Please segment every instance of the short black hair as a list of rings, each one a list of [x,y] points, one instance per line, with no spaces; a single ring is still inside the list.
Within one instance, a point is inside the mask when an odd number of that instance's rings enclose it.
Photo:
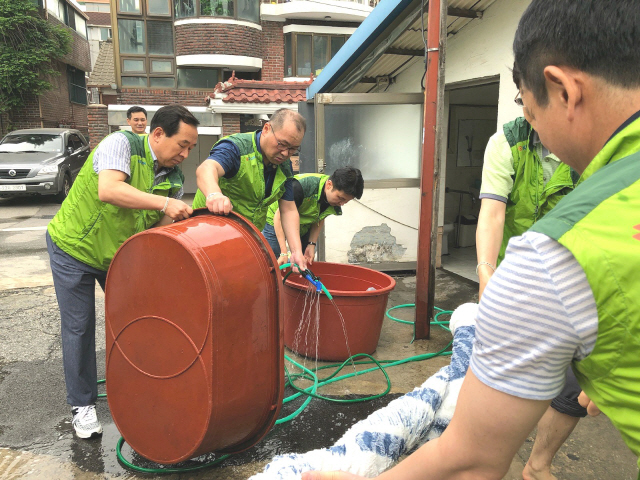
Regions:
[[[285,121],[289,120],[293,122],[299,132],[306,133],[306,121],[304,117],[297,112],[287,108],[280,108],[274,112],[271,116],[269,121],[274,129],[279,130],[283,126]]]
[[[131,106],[127,111],[127,119],[131,119],[133,113],[141,112],[144,113],[145,117],[147,117],[147,111],[143,107],[137,106]]]
[[[191,112],[190,112],[183,106],[176,104],[172,104],[170,105],[164,106],[157,110],[152,119],[150,127],[150,132],[153,132],[157,127],[161,127],[166,135],[166,136],[170,137],[176,134],[179,129],[180,122],[197,127],[200,123]]]
[[[333,188],[341,191],[358,199],[362,197],[364,186],[364,181],[360,170],[350,166],[337,169],[333,173],[329,178],[332,182]]]
[[[634,88],[640,86],[640,5],[637,0],[533,0],[520,20],[513,44],[514,58],[513,79],[519,89],[522,84],[532,92],[537,103],[544,107],[548,99],[543,70],[548,65],[568,66],[601,78],[613,85],[625,88]]]

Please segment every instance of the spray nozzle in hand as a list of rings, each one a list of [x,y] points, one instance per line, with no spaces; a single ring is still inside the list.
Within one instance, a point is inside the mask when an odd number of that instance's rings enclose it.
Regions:
[[[323,286],[319,278],[313,274],[313,272],[309,269],[305,270],[300,270],[300,274],[315,286],[317,292],[321,292],[323,288],[322,289]]]

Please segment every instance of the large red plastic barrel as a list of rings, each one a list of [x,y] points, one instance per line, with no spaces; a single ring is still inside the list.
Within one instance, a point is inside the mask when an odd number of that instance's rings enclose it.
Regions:
[[[281,278],[275,257],[258,230],[240,215],[218,216],[197,211],[199,215],[166,227],[154,228],[131,237],[118,250],[109,269],[106,286],[106,378],[108,402],[115,424],[127,443],[142,456],[158,463],[172,464],[210,452],[238,452],[255,444],[270,430],[278,416],[284,392],[283,366],[284,356],[281,304]]]
[[[376,349],[380,336],[389,294],[395,286],[395,280],[386,274],[367,268],[354,265],[323,262],[314,262],[311,268],[334,298],[334,305],[323,292],[317,300],[309,293],[310,283],[299,275],[293,274],[286,280],[284,289],[285,345],[293,351],[308,357],[331,361],[342,361],[357,353],[373,354]]]

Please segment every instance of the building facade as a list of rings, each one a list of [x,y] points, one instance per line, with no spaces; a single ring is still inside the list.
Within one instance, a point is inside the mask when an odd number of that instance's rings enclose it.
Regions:
[[[70,31],[72,37],[71,52],[53,64],[59,75],[49,78],[53,88],[39,96],[31,95],[27,97],[23,108],[14,110],[2,116],[1,129],[3,134],[10,130],[26,128],[76,128],[84,133],[88,132],[87,117],[87,107],[88,103],[85,76],[91,69],[89,46],[87,39],[87,17],[75,0],[42,0],[37,3],[40,15],[52,24],[61,25]]]
[[[350,1],[336,0],[305,0],[262,3],[258,0],[111,0],[111,23],[113,35],[114,67],[117,101],[107,106],[93,105],[91,115],[111,131],[126,127],[126,110],[134,104],[147,108],[149,123],[154,112],[162,105],[178,103],[188,107],[200,121],[198,146],[183,164],[187,193],[195,191],[195,169],[208,155],[210,148],[223,135],[258,129],[272,112],[282,107],[295,109],[313,75],[317,75],[373,8],[369,0]],[[96,135],[103,135],[103,129],[96,129]],[[92,145],[101,139],[94,138]]]

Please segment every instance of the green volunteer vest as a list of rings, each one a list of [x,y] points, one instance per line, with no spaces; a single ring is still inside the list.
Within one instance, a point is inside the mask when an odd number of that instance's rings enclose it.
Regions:
[[[329,215],[342,215],[341,207],[337,207],[330,206],[320,213],[320,201],[322,192],[329,177],[328,175],[314,174],[301,174],[294,177],[299,181],[302,187],[304,196],[302,203],[298,209],[300,220],[300,236],[303,236],[311,229],[312,225],[317,224]],[[273,226],[273,219],[279,205],[275,203],[269,206],[267,217],[267,223]]]
[[[265,198],[264,164],[262,155],[257,148],[257,132],[234,134],[220,139],[214,146],[223,140],[232,141],[239,149],[241,158],[239,170],[235,176],[229,179],[223,177],[219,179],[219,186],[224,195],[230,199],[235,212],[244,216],[256,226],[259,230],[263,229],[266,222],[267,209],[269,205],[280,199],[285,192],[285,181],[293,176],[291,163],[288,159],[282,164],[278,166],[270,196]],[[206,206],[206,199],[203,193],[198,188],[193,203],[193,208],[201,208]]]
[[[48,232],[57,246],[74,258],[92,267],[104,271],[108,270],[111,260],[122,243],[133,235],[147,229],[159,221],[163,215],[161,211],[122,208],[100,201],[98,195],[98,177],[93,168],[94,148],[81,169],[66,199],[57,213],[48,226]],[[174,195],[182,188],[184,176],[179,168],[172,169],[154,187],[154,163],[147,140],[147,135],[140,136],[129,132],[121,131],[127,138],[131,146],[131,174],[125,182],[141,191],[163,196]]]
[[[640,119],[636,119],[609,141],[587,168],[579,180],[579,186],[551,212],[530,229],[548,235],[569,249],[584,270],[595,299],[598,315],[598,335],[594,349],[585,359],[572,363],[581,388],[611,420],[635,455],[640,456]]]
[[[510,146],[514,163],[513,187],[507,201],[503,239],[497,262],[499,265],[503,258],[510,237],[522,235],[533,223],[541,218],[546,214],[565,196],[573,189],[574,183],[570,167],[562,163],[558,167],[549,181],[544,184],[541,160],[533,145],[533,129],[524,118],[520,117],[515,120],[504,125],[503,129],[507,140]]]

